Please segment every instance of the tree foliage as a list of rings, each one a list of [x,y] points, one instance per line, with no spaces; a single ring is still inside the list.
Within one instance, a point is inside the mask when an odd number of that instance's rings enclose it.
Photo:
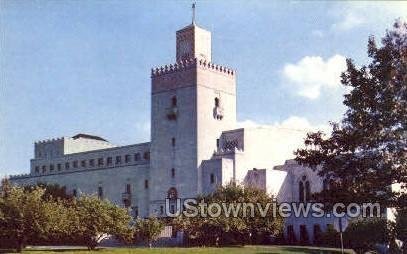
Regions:
[[[225,186],[220,186],[215,192],[198,198],[198,203],[203,200],[208,204],[215,203],[220,204],[224,203],[230,205],[241,203],[254,204],[253,212],[254,216],[251,216],[252,208],[242,209],[238,210],[237,216],[232,216],[233,212],[229,217],[223,211],[219,217],[201,216],[192,217],[180,216],[174,221],[174,226],[185,231],[190,245],[212,245],[239,244],[261,242],[270,237],[275,237],[282,232],[283,224],[283,220],[277,213],[275,217],[272,213],[273,208],[269,205],[266,216],[261,216],[256,204],[260,204],[264,208],[275,200],[262,190],[231,183]],[[246,209],[246,216],[243,215]],[[207,207],[205,211],[207,215]]]
[[[160,220],[155,217],[148,217],[150,218],[142,219],[140,218],[135,221],[134,225],[135,241],[139,241],[140,240],[146,242],[151,249],[151,247],[153,242],[157,240],[160,234],[164,228],[164,223]]]
[[[19,251],[29,244],[82,244],[91,249],[95,248],[102,237],[108,235],[112,235],[121,240],[129,240],[132,236],[130,225],[131,218],[125,209],[119,208],[105,200],[101,200],[96,197],[90,196],[83,196],[77,199],[71,198],[58,191],[61,189],[57,186],[53,186],[47,191],[47,185],[31,187],[18,187],[9,185],[7,182],[3,182],[2,188],[0,194],[0,248],[13,248]],[[56,189],[59,197],[58,197],[51,195]],[[60,197],[68,197],[67,199],[61,199]]]
[[[350,90],[344,97],[344,104],[348,107],[343,119],[340,123],[333,123],[332,135],[328,137],[322,132],[308,134],[305,143],[306,147],[296,151],[296,160],[300,163],[315,168],[321,164],[320,175],[330,180],[331,187],[315,197],[327,201],[348,203],[353,202],[379,202],[386,206],[390,205],[407,206],[399,199],[399,193],[390,190],[391,184],[400,184],[405,191],[407,180],[407,139],[406,135],[407,131],[407,24],[398,21],[390,31],[383,37],[381,47],[377,46],[376,41],[373,37],[369,38],[368,45],[368,54],[371,59],[370,64],[359,67],[351,59],[347,59],[347,69],[342,75],[342,84]]]

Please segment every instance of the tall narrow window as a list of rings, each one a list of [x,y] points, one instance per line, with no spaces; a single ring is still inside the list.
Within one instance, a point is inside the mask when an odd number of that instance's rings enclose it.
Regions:
[[[304,202],[304,184],[301,180],[301,182],[299,182],[299,200],[300,202]]]
[[[171,143],[174,148],[176,144],[176,139],[174,137],[171,139]]]
[[[171,171],[171,177],[174,178],[175,176],[175,168],[172,168]]]
[[[89,165],[90,167],[94,167],[95,164],[94,159],[90,159],[89,161]]]
[[[76,168],[78,168],[78,161],[74,161],[73,163],[73,167]]]
[[[125,156],[125,163],[129,163],[130,161],[130,156],[131,155],[127,154]]]
[[[52,164],[51,163],[49,167],[51,172],[52,171],[54,170],[54,165]]]
[[[44,166],[46,165],[42,166],[42,172],[45,173],[46,171],[46,166]]]
[[[149,185],[148,180],[145,180],[144,185],[145,189],[148,189]]]
[[[216,97],[215,100],[215,107],[219,107],[220,103],[219,98]]]
[[[215,176],[212,172],[212,174],[210,174],[210,183],[213,184],[215,183]]]
[[[100,185],[98,188],[98,195],[99,199],[102,199],[103,197],[103,189]]]
[[[135,206],[133,209],[134,213],[134,217],[138,217],[139,215],[139,211],[138,206]]]
[[[171,99],[171,103],[172,107],[176,107],[177,105],[177,97],[175,96],[174,95]]]
[[[86,160],[82,160],[81,163],[81,167],[84,168],[86,167]]]
[[[98,158],[98,166],[103,166],[104,164],[103,158]]]
[[[150,152],[145,152],[143,156],[145,160],[150,160]]]
[[[131,192],[131,185],[130,184],[126,184],[126,193],[130,194]]]
[[[116,156],[116,164],[121,164],[121,156]]]
[[[139,161],[141,156],[140,157],[140,153],[135,153],[134,156],[134,161]]]
[[[106,163],[108,166],[112,165],[112,157],[107,157]]]
[[[40,169],[39,171],[39,166],[36,166],[35,169],[35,173],[39,173]]]
[[[299,192],[299,202],[309,202],[311,199],[311,195],[310,182],[308,181],[306,176],[304,174],[300,180],[298,184]]]
[[[57,165],[57,170],[60,171],[61,169],[61,164],[59,162]]]
[[[68,162],[65,163],[65,168],[66,170],[70,168],[70,163]]]

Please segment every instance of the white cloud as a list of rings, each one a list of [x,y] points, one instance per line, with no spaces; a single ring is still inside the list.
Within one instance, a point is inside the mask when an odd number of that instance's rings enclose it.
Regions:
[[[284,67],[282,72],[285,84],[299,95],[310,99],[314,99],[318,98],[323,87],[331,88],[336,88],[340,87],[340,76],[342,72],[346,70],[346,57],[339,55],[335,55],[325,61],[321,56],[307,56],[303,58],[295,64],[286,64]]]
[[[258,123],[252,120],[248,120],[238,123],[238,126],[242,128],[270,128],[272,131],[272,147],[268,147],[268,151],[273,155],[271,159],[273,165],[279,165],[283,164],[286,160],[295,158],[293,152],[300,148],[304,148],[304,140],[308,132],[314,132],[320,130],[327,134],[331,133],[330,132],[330,125],[315,125],[310,123],[305,117],[292,116],[280,122],[266,124]]]
[[[312,30],[311,35],[316,37],[319,38],[323,38],[324,36],[324,32],[322,30],[316,29],[318,30]]]
[[[335,31],[343,31],[366,25],[367,26],[380,26],[380,29],[389,27],[397,18],[402,18],[407,19],[407,3],[400,1],[376,2],[373,1],[369,2],[341,2],[335,5],[331,13],[336,17],[337,21],[330,27]]]

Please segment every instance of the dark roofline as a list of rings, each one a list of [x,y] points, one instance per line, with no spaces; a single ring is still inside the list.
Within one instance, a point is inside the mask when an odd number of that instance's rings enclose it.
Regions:
[[[91,139],[107,142],[108,142],[108,141],[98,136],[86,134],[80,133],[72,137],[74,139],[82,138]]]

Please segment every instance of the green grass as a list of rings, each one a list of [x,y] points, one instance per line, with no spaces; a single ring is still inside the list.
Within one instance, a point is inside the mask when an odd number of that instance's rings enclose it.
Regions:
[[[327,248],[308,247],[290,246],[247,246],[243,247],[234,247],[212,248],[154,248],[150,249],[146,248],[101,248],[94,251],[89,251],[82,249],[61,249],[57,250],[45,249],[27,249],[22,252],[24,253],[39,254],[50,254],[52,253],[67,254],[71,253],[76,254],[105,253],[128,254],[159,254],[163,253],[168,254],[184,254],[188,253],[209,254],[250,254],[341,254],[340,250]],[[353,253],[355,252],[347,250],[346,253]]]

